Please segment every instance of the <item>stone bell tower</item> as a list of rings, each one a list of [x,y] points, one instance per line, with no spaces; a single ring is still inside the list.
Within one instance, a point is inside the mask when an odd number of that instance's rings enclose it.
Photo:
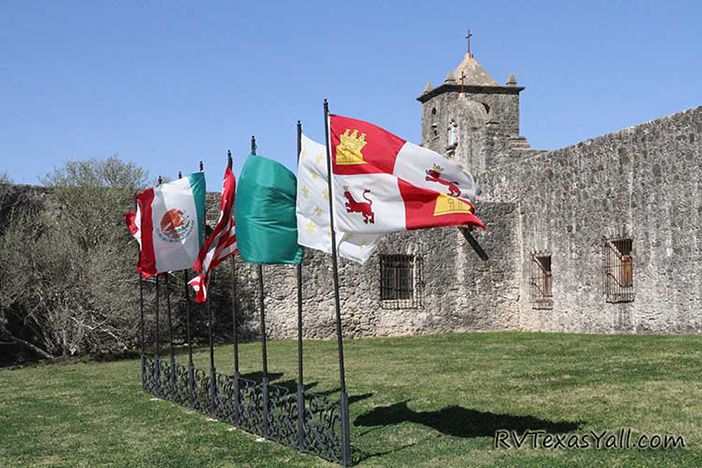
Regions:
[[[471,35],[469,31],[468,37],[468,49],[463,59],[455,70],[449,72],[443,82],[435,88],[429,82],[417,100],[422,103],[422,145],[461,163],[474,174],[484,171],[491,165],[493,153],[506,152],[512,149],[529,149],[529,145],[519,133],[519,94],[524,88],[517,85],[515,77],[511,74],[504,86],[498,84],[478,63],[470,49],[470,41]]]

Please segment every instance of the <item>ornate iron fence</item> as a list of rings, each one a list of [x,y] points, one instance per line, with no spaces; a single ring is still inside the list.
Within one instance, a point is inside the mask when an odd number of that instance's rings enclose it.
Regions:
[[[243,430],[321,457],[332,462],[343,463],[340,406],[339,401],[332,401],[328,396],[305,391],[291,392],[288,388],[237,376],[216,373],[214,382],[209,372],[156,357],[143,355],[141,361],[143,390],[157,397],[194,409],[202,414],[231,424]],[[299,411],[299,401],[303,401],[304,411]],[[302,424],[299,424],[299,415],[302,415]]]

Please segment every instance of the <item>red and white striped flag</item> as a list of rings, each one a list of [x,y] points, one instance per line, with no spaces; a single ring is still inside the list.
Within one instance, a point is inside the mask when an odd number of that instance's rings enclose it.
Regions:
[[[199,275],[188,282],[195,292],[195,302],[200,303],[207,301],[207,286],[210,272],[231,255],[238,252],[236,239],[234,214],[235,180],[231,167],[227,167],[224,176],[221,200],[221,209],[218,222],[200,250],[197,258],[192,267]]]
[[[340,232],[366,234],[377,234],[433,227],[462,225],[484,228],[484,224],[475,214],[474,202],[478,189],[471,174],[455,161],[448,160],[436,152],[409,142],[371,123],[337,115],[329,115],[329,122],[334,188],[333,192],[336,227]]]

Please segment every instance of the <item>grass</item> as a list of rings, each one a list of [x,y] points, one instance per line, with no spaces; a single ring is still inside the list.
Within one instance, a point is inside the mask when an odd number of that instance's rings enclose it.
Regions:
[[[520,333],[514,332],[350,340],[346,342],[347,378],[351,399],[352,444],[365,455],[360,466],[633,466],[702,466],[702,390],[700,372],[702,336],[618,336]],[[270,442],[259,442],[252,436],[168,402],[155,400],[141,391],[138,360],[101,363],[50,364],[0,372],[0,466],[281,466],[332,466],[322,460]],[[631,427],[636,433],[684,435],[686,448],[647,450],[599,450],[493,449],[495,429],[537,429],[578,434]],[[306,341],[305,378],[315,392],[337,388],[336,342]],[[296,378],[295,341],[269,342],[269,370],[282,374],[280,381]],[[242,346],[242,373],[260,370],[260,346],[254,342]],[[231,346],[219,346],[215,354],[221,369],[231,369]],[[196,356],[198,366],[208,367],[208,351],[202,349]]]

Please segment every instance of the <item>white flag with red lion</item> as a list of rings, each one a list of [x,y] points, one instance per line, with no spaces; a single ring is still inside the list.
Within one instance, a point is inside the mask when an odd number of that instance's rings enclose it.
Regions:
[[[406,141],[371,123],[331,114],[329,120],[332,163],[334,178],[334,203],[336,227],[340,231],[350,233],[383,233],[443,226],[463,226],[484,228],[484,224],[475,214],[474,201],[478,191],[472,175],[459,164],[449,160],[435,152]]]

